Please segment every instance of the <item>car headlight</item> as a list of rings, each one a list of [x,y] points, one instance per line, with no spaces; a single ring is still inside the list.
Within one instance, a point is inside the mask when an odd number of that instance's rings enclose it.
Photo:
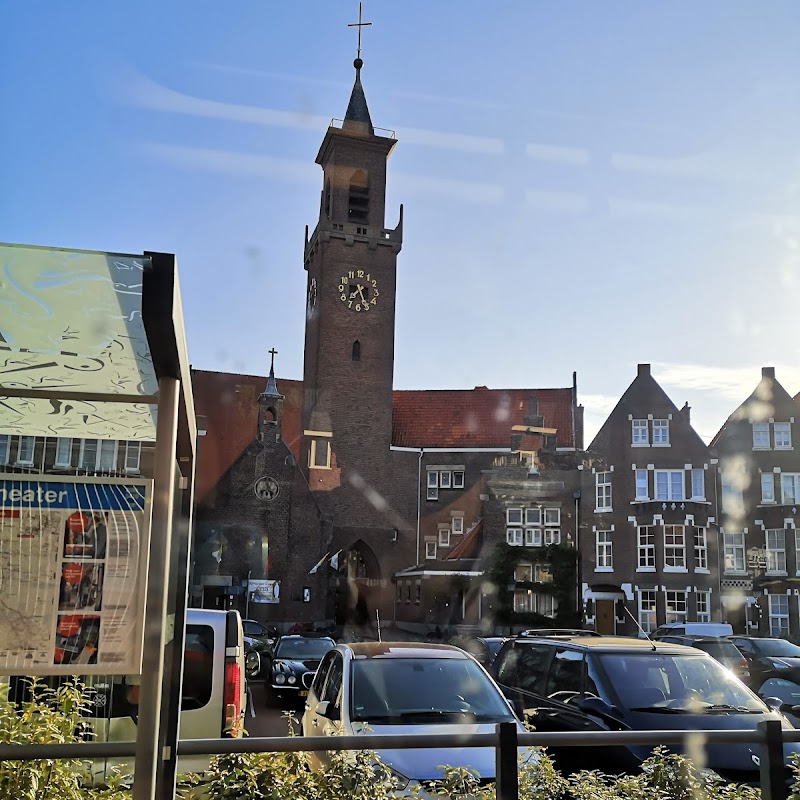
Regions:
[[[289,677],[288,675],[288,683],[291,684],[295,684],[297,680],[295,676],[294,675],[290,675]]]
[[[283,685],[286,681],[286,676],[282,673],[275,676],[275,683]]]
[[[393,790],[398,791],[404,790],[408,786],[410,779],[390,766],[381,762],[377,762],[372,765],[372,770],[376,780],[389,782]]]

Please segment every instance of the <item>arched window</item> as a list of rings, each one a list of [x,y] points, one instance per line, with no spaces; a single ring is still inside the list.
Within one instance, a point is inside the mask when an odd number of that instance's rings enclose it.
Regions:
[[[369,197],[368,175],[366,171],[362,170],[357,170],[351,178],[349,187],[348,218],[349,222],[364,223],[368,223]]]
[[[352,347],[352,361],[360,361],[361,355],[361,346],[359,340],[354,340]]]

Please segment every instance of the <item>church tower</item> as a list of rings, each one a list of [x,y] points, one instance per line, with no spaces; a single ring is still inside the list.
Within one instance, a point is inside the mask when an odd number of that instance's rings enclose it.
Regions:
[[[393,132],[374,129],[361,82],[362,59],[355,59],[355,81],[344,120],[334,120],[326,133],[316,158],[323,171],[319,220],[310,238],[307,230],[303,262],[307,273],[303,422],[301,465],[322,511],[330,516],[337,532],[335,543],[347,548],[354,537],[368,538],[368,530],[385,532],[393,527],[388,518],[395,317],[396,260],[402,244],[402,205],[396,229],[385,226],[386,161],[396,142]],[[361,533],[348,534],[344,529],[360,529]]]

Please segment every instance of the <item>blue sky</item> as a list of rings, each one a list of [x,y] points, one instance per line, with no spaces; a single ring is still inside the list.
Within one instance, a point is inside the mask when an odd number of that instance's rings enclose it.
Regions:
[[[569,385],[575,369],[591,433],[633,378],[637,362],[652,362],[654,375],[680,407],[688,399],[697,431],[707,439],[759,381],[761,365],[772,365],[790,393],[800,391],[796,317],[800,245],[800,47],[800,5],[792,0],[647,3],[437,0],[372,1],[365,4],[363,81],[374,124],[396,130],[399,142],[390,160],[386,224],[394,226],[400,202],[405,204],[404,248],[399,258],[395,386],[401,388],[541,387]],[[0,10],[4,57],[1,84],[0,241],[131,252],[166,250],[178,256],[191,361],[198,368],[264,374],[270,346],[278,348],[278,375],[301,378],[305,280],[301,259],[304,226],[318,215],[320,173],[313,161],[329,118],[343,116],[352,83],[357,4],[349,1],[88,3],[7,3]]]

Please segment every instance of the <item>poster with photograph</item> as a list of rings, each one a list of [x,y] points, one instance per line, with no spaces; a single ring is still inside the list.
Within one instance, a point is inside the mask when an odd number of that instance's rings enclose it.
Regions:
[[[46,675],[75,674],[78,665],[80,674],[132,674],[140,672],[150,521],[150,481],[133,479],[69,478],[43,476],[41,480],[20,479],[19,475],[0,475],[0,674]]]

